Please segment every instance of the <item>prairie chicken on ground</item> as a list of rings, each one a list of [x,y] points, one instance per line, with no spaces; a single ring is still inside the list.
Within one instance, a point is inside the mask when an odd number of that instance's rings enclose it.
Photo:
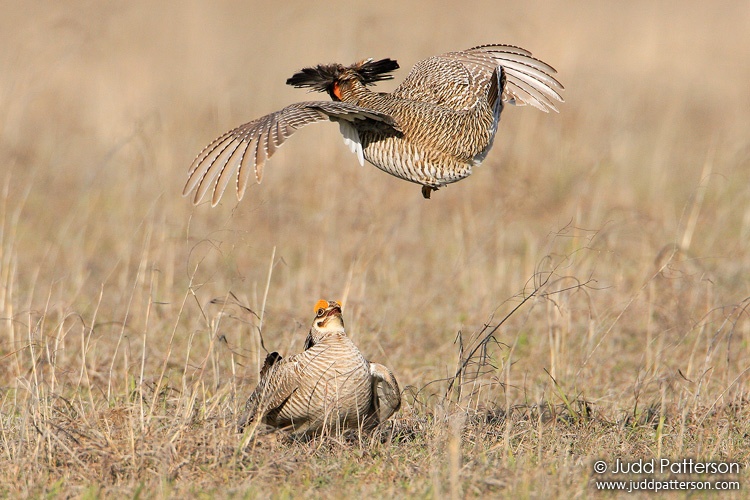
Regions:
[[[334,102],[316,101],[296,103],[225,133],[206,147],[192,163],[183,195],[195,191],[194,200],[196,204],[210,191],[213,206],[217,204],[227,186],[234,178],[238,199],[243,198],[251,173],[260,184],[265,163],[290,135],[303,126],[325,120],[338,122],[345,142],[357,156],[361,165],[366,160],[387,173],[421,185],[424,198],[430,198],[430,192],[471,175],[472,167],[480,164],[492,146],[504,103],[533,106],[543,111],[557,110],[553,101],[563,101],[559,92],[564,88],[553,76],[555,69],[534,57],[525,49],[508,45],[484,45],[462,51],[450,52],[418,62],[405,79],[392,93],[374,93],[367,86],[393,77],[389,73],[400,67],[394,59],[366,60],[347,67],[339,64],[321,65],[301,70],[286,81],[289,85],[328,93]]]
[[[259,383],[247,401],[245,411],[238,423],[240,431],[251,422],[260,419],[260,423],[279,428],[287,428],[295,434],[310,435],[326,431],[339,432],[348,429],[370,430],[387,419],[400,408],[401,401],[399,385],[388,367],[367,361],[345,332],[340,303],[320,300],[316,305],[316,315],[305,343],[305,351],[283,359],[276,351],[268,355],[261,370]]]

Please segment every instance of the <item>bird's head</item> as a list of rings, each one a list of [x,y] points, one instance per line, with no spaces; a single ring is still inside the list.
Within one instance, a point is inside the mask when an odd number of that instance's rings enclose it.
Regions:
[[[321,333],[344,332],[344,321],[343,323],[341,304],[336,301],[319,300],[315,306],[315,318],[313,322],[313,328]]]
[[[287,80],[286,84],[299,88],[308,88],[313,91],[327,92],[334,101],[341,101],[344,92],[355,82],[359,82],[365,85],[371,85],[380,81],[394,78],[389,73],[399,68],[398,64],[395,60],[383,59],[377,61],[367,59],[348,66],[338,64],[318,65],[314,67],[305,68],[295,74]]]

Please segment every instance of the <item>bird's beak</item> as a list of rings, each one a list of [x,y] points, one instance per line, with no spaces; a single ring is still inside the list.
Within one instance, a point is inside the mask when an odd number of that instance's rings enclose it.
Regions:
[[[342,312],[340,305],[336,305],[327,312],[326,317],[334,316],[336,315],[341,316]]]
[[[332,322],[337,321],[343,326],[343,321],[341,307],[337,306],[330,309],[325,315],[323,325],[328,327]]]

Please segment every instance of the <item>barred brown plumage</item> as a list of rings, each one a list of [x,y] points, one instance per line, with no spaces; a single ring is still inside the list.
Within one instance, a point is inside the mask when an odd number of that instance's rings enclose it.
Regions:
[[[238,427],[241,432],[251,421],[277,428],[286,428],[299,435],[312,435],[324,432],[340,432],[347,429],[371,430],[387,419],[400,408],[401,400],[399,386],[391,371],[385,366],[367,361],[345,332],[340,303],[320,300],[316,305],[316,316],[305,343],[305,351],[284,359],[275,351],[268,355],[261,370],[259,383],[247,401],[244,414],[239,418]]]
[[[195,193],[193,200],[196,205],[210,190],[212,206],[217,204],[231,180],[235,180],[238,200],[243,197],[251,171],[260,184],[265,163],[292,133],[305,125],[326,120],[338,122],[346,145],[356,154],[361,165],[366,160],[387,173],[421,185],[424,197],[429,199],[431,191],[469,176],[473,167],[481,163],[491,148],[504,103],[533,106],[543,111],[557,110],[554,101],[564,102],[559,92],[564,88],[555,78],[556,70],[524,49],[509,45],[483,45],[462,51],[450,52],[419,61],[393,93],[375,93],[366,86],[392,77],[389,73],[399,67],[395,60],[363,61],[347,67],[339,64],[323,65],[304,69],[287,80],[288,85],[328,92],[333,101],[316,101],[296,103],[231,130],[210,143],[196,158],[191,166],[183,194]]]

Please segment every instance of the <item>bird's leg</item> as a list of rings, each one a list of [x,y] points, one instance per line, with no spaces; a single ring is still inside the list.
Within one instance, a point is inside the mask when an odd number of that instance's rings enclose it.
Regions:
[[[430,199],[432,190],[433,191],[437,191],[439,189],[430,186],[424,185],[422,187],[422,193],[424,198],[426,199]]]

